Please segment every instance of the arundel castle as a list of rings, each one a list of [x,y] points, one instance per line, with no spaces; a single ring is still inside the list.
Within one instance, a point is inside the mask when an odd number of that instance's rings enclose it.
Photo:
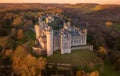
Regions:
[[[51,26],[47,25],[50,23],[54,21],[55,21],[55,20],[54,16],[59,17],[55,15],[48,15],[44,17],[46,18],[43,21],[42,17],[39,17],[38,19],[39,25],[36,25],[34,26],[36,34],[36,39],[35,43],[39,46],[35,47],[34,45],[33,49],[36,50],[41,51],[45,51],[47,54],[47,56],[51,56],[54,52],[54,51],[59,50],[61,51],[61,54],[70,53],[71,53],[71,49],[72,47],[76,47],[83,46],[87,44],[87,29],[81,29],[71,25],[71,22],[64,22],[63,20],[63,25],[62,25],[63,27],[61,29],[57,30],[53,30]]]

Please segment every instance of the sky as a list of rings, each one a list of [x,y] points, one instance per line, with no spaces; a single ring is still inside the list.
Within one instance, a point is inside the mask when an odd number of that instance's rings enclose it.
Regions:
[[[92,3],[105,4],[120,4],[120,0],[0,0],[0,3],[69,3],[73,4],[78,3]]]

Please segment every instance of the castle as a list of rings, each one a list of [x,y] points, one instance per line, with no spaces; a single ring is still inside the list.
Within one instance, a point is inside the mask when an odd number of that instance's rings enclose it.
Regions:
[[[51,56],[53,53],[55,51],[60,49],[61,53],[61,54],[70,53],[71,53],[71,47],[79,46],[88,44],[86,43],[87,41],[86,42],[87,36],[87,29],[80,29],[74,26],[71,26],[71,23],[69,22],[66,23],[64,22],[63,26],[64,27],[59,30],[53,30],[51,26],[48,25],[48,23],[50,23],[54,21],[54,16],[46,16],[45,20],[44,22],[40,16],[38,19],[39,25],[36,25],[34,26],[36,34],[36,44],[40,45],[39,46],[39,49],[37,50],[42,51],[46,51],[47,55],[47,56]],[[35,49],[34,46],[33,49]]]

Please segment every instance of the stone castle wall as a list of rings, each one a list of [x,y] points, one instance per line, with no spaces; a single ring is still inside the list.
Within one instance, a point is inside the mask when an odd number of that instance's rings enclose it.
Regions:
[[[71,50],[76,50],[83,49],[87,49],[93,51],[93,45],[84,45],[84,46],[72,47]]]

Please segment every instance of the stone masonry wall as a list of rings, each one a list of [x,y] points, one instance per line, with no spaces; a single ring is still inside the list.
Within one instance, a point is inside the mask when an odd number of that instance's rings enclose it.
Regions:
[[[71,50],[83,49],[87,49],[93,51],[93,45],[86,45],[84,46],[72,47]]]

